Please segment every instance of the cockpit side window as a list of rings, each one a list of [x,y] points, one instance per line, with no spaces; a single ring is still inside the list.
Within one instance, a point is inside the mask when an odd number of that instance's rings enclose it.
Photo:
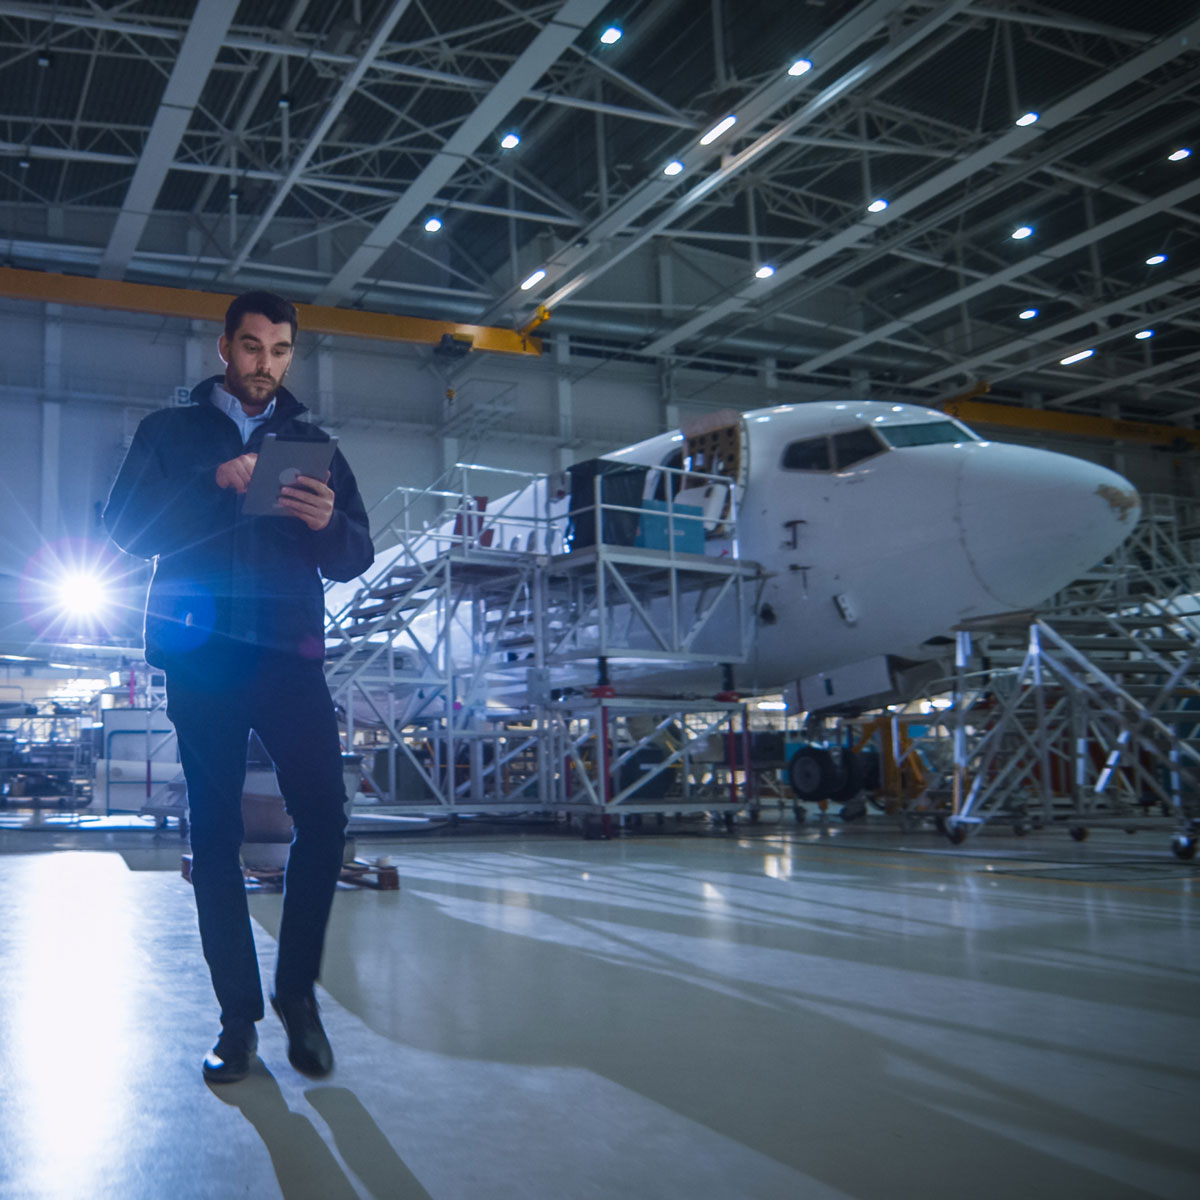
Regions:
[[[841,471],[858,462],[883,452],[887,449],[869,428],[861,428],[855,430],[835,435],[832,440],[836,469]]]
[[[829,471],[831,467],[828,438],[818,437],[790,443],[786,448],[783,455],[782,466],[784,470],[813,471]]]

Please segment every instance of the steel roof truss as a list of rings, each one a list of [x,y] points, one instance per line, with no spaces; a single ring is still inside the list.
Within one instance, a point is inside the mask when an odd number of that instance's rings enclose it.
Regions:
[[[99,266],[101,278],[120,279],[132,259],[183,135],[189,123],[238,5],[237,0],[200,0],[171,73]]]
[[[1023,146],[1059,126],[1187,50],[1192,39],[1200,36],[1200,21],[1195,21],[1179,33],[1085,86],[1046,112],[1037,124],[1024,128],[1012,128],[982,148],[893,201],[885,211],[858,221],[811,250],[777,268],[773,277],[765,281],[751,280],[736,296],[708,307],[687,322],[655,340],[647,351],[663,354],[680,341],[692,336],[753,298],[765,298],[810,271],[812,267],[874,235],[879,228],[887,226],[970,177],[1000,161]],[[819,357],[819,365],[826,365],[870,343],[868,334]],[[904,327],[903,323],[892,322],[880,328],[890,334]],[[932,222],[944,221],[945,213],[932,215]],[[828,281],[823,279],[807,290],[826,286]],[[976,284],[972,295],[986,289]],[[1004,271],[994,278],[1003,283]]]

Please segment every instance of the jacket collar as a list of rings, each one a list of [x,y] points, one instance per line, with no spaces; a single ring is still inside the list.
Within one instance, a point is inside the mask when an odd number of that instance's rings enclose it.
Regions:
[[[272,424],[280,420],[295,417],[308,410],[287,389],[281,386],[275,394],[276,406],[271,420]],[[216,375],[201,382],[192,389],[190,399],[192,404],[209,407],[217,411],[212,398],[213,386],[223,382],[224,375]]]

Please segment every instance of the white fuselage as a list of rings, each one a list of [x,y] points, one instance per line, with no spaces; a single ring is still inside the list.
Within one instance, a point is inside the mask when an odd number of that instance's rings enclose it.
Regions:
[[[886,655],[922,657],[922,644],[970,618],[1031,608],[1074,580],[1119,545],[1138,522],[1139,502],[1132,485],[1112,471],[1078,458],[1016,445],[984,441],[939,411],[916,406],[866,401],[809,403],[748,412],[740,415],[742,451],[737,486],[739,556],[762,565],[767,577],[758,604],[751,659],[736,670],[740,691],[774,691],[795,680]],[[667,433],[609,455],[610,459],[652,467],[681,466],[682,434]],[[488,511],[545,513],[545,483],[537,493],[494,501]],[[710,535],[705,554],[729,554],[730,541]],[[512,545],[501,518],[496,545]],[[647,473],[647,496],[657,485],[657,471]],[[691,690],[678,675],[669,671],[674,687]],[[648,678],[663,671],[650,663],[643,670]]]

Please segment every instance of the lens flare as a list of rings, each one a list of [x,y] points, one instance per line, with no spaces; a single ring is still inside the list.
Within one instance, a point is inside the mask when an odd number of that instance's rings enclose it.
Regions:
[[[128,603],[123,588],[131,581],[123,579],[110,550],[105,546],[81,539],[68,539],[44,544],[26,563],[20,579],[20,594],[24,616],[40,638],[51,640],[73,640],[78,637],[96,637],[110,632],[121,623]]]

